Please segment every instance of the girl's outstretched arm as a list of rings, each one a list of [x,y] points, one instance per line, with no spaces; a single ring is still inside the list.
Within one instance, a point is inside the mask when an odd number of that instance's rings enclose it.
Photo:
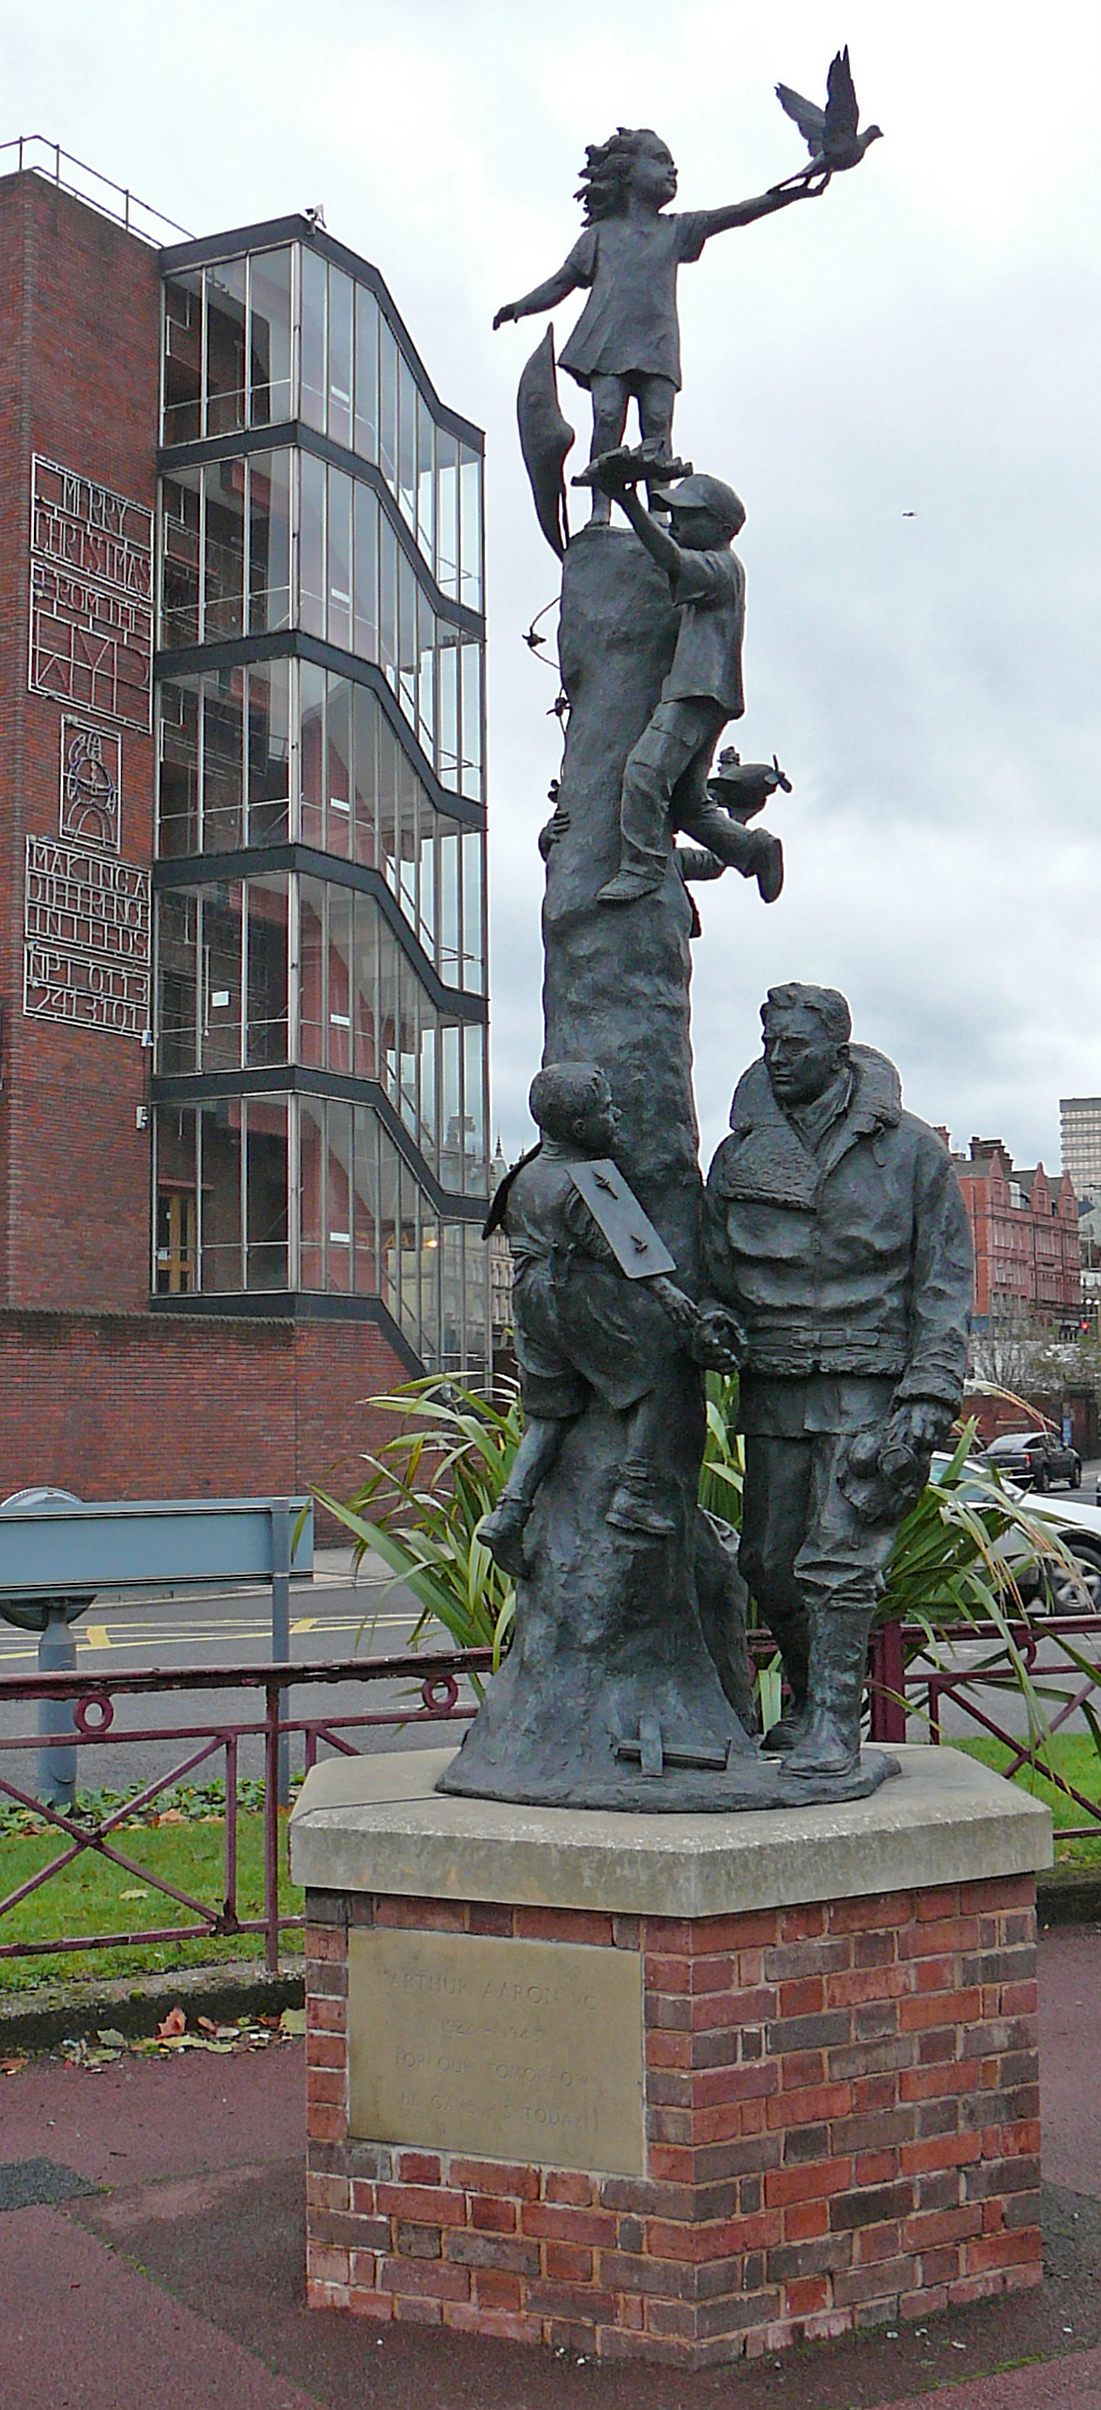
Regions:
[[[702,219],[706,229],[704,239],[720,232],[744,226],[784,208],[793,202],[818,195],[824,190],[828,177],[812,183],[799,182],[783,190],[775,189],[755,197],[711,211],[692,213],[697,219]]]
[[[494,331],[503,324],[528,315],[537,314],[553,309],[584,281],[568,259],[556,273],[519,300],[505,304],[497,312],[493,320]]]

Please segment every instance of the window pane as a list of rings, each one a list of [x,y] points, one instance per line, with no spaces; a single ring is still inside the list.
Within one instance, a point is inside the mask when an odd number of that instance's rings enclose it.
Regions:
[[[397,616],[398,572],[398,549],[396,535],[381,511],[378,522],[379,554],[379,633],[378,656],[379,663],[392,688],[395,684],[398,652]]]
[[[459,637],[457,629],[441,620],[438,624],[437,681],[437,726],[435,763],[441,784],[457,790],[459,782]]]
[[[245,554],[245,460],[238,458],[208,464],[204,472],[204,609],[203,642],[239,636],[243,631],[244,560]]]
[[[417,511],[416,518],[418,542],[431,568],[434,558],[435,493],[434,423],[426,401],[418,392],[417,403]]]
[[[323,1068],[323,1001],[327,992],[324,952],[324,885],[319,881],[303,875],[299,880],[300,902],[300,1059],[304,1066]]]
[[[352,995],[354,1070],[358,1077],[374,1079],[379,1077],[378,1044],[379,911],[375,899],[359,893],[354,900],[354,939]]]
[[[420,1344],[418,1194],[417,1187],[407,1166],[402,1162],[400,1166],[400,1199],[399,1318],[406,1337],[417,1349]]]
[[[464,1303],[464,1357],[466,1370],[473,1376],[485,1373],[489,1366],[489,1295],[488,1250],[476,1229],[467,1224],[464,1233],[465,1298]]]
[[[301,274],[301,398],[300,415],[307,425],[323,431],[325,426],[326,390],[326,327],[327,269],[325,261],[306,245],[300,248]]]
[[[378,819],[379,865],[389,885],[396,893],[398,882],[397,859],[399,845],[400,815],[399,789],[401,750],[387,719],[380,709],[378,717]]]
[[[324,847],[325,740],[324,736],[326,673],[314,663],[302,661],[299,669],[300,691],[300,714],[301,841],[319,849]]]
[[[247,995],[246,1060],[247,1064],[273,1064],[287,1061],[288,953],[288,879],[285,872],[247,881]]]
[[[378,457],[378,339],[379,311],[374,295],[367,286],[359,283],[356,287],[355,310],[356,356],[354,449],[368,460],[376,461]]]
[[[290,733],[290,663],[277,661],[253,666],[248,672],[248,843],[257,845],[287,838],[289,827]]]
[[[379,1285],[378,1123],[374,1112],[367,1106],[356,1106],[354,1110],[353,1163],[354,1285],[359,1294],[377,1294]]]
[[[484,989],[484,948],[482,918],[483,838],[481,831],[465,831],[462,840],[463,875],[463,985],[465,989],[481,993]]]
[[[247,1100],[246,1155],[246,1285],[251,1289],[282,1290],[287,1287],[288,1185],[287,1101],[280,1098],[252,1097]]]
[[[206,269],[206,375],[207,397],[205,434],[215,435],[233,431],[245,424],[245,308],[247,261],[243,258],[216,264]]]
[[[439,964],[440,976],[446,985],[457,988],[460,984],[459,906],[459,833],[452,822],[441,822],[439,849]]]
[[[164,383],[163,438],[166,445],[195,440],[200,436],[202,345],[202,270],[180,272],[164,281]]]
[[[440,1235],[438,1219],[422,1192],[420,1202],[420,1352],[430,1370],[438,1369],[440,1359]]]
[[[206,887],[201,892],[201,938],[203,969],[203,1009],[201,1069],[205,1072],[242,1067],[242,947],[243,885],[238,881]]]
[[[397,758],[398,780],[398,820],[396,832],[396,889],[405,917],[416,926],[416,877],[418,849],[417,813],[420,782],[403,752],[399,752]]]
[[[396,1107],[398,1103],[398,1038],[399,1028],[398,953],[395,938],[380,913],[378,923],[379,970],[379,1030],[381,1083],[389,1099]]]
[[[416,728],[418,652],[417,610],[417,585],[414,570],[402,550],[398,562],[398,698],[412,729]]]
[[[377,590],[378,502],[373,490],[361,480],[355,480],[354,562],[354,608],[353,649],[360,657],[373,661],[378,659],[378,607]]]
[[[459,599],[459,521],[458,440],[446,430],[438,428],[436,432],[437,490],[436,545],[436,579],[442,593],[450,599]]]
[[[397,1321],[400,1312],[399,1295],[399,1170],[396,1150],[385,1131],[379,1128],[379,1286],[381,1298]]]
[[[330,853],[346,857],[351,853],[351,722],[352,690],[349,681],[330,674],[328,680],[327,713],[327,812],[326,845]]]
[[[440,1227],[440,1296],[442,1369],[458,1371],[464,1367],[464,1313],[465,1299],[463,1225],[445,1221]]]
[[[436,917],[435,912],[435,880],[437,829],[437,814],[422,794],[419,816],[419,931],[422,943],[430,958],[435,961]]]
[[[436,718],[434,673],[437,629],[436,618],[426,594],[418,587],[418,646],[416,720],[417,735],[423,751],[430,762],[435,762],[435,724]]]
[[[331,883],[328,889],[328,1060],[329,1069],[348,1075],[352,1069],[352,890]]]
[[[327,633],[329,641],[346,651],[352,650],[351,611],[352,480],[343,473],[330,467],[328,471],[327,568]]]
[[[461,649],[462,671],[462,755],[461,792],[474,800],[480,800],[482,792],[481,679],[481,647],[476,643],[463,643]]]
[[[292,417],[291,386],[291,289],[292,255],[290,247],[253,256],[251,263],[250,355],[250,418],[253,425],[284,422]]]
[[[485,1061],[486,1051],[484,1025],[467,1023],[464,1030],[464,1082],[465,1168],[464,1187],[469,1194],[484,1196],[487,1188],[486,1160]]]
[[[197,681],[162,681],[159,690],[159,717],[158,852],[162,858],[191,854],[199,851],[199,690]]]
[[[327,1104],[327,1288],[347,1293],[351,1287],[352,1235],[352,1107],[330,1099]]]
[[[405,954],[399,951],[398,964],[399,969],[398,988],[399,1010],[398,1049],[398,1102],[402,1121],[415,1139],[418,1134],[417,1085],[419,1049],[418,1015],[419,985]]]
[[[330,263],[329,272],[329,347],[328,433],[333,440],[348,448],[352,446],[352,363],[354,287],[351,279]]]
[[[161,610],[162,640],[166,647],[181,647],[199,642],[201,477],[198,469],[184,469],[162,479],[162,529]]]
[[[157,1221],[156,1225],[154,1287],[157,1294],[191,1293],[198,1285],[197,1221],[198,1185],[196,1117],[193,1110],[174,1107],[158,1107],[155,1118]]]
[[[480,612],[482,599],[481,461],[480,456],[464,446],[460,448],[461,470],[461,543],[460,554],[461,574],[459,599]]]
[[[263,633],[290,625],[290,495],[291,455],[288,450],[254,455],[249,464],[249,548],[250,631]]]
[[[299,600],[299,623],[303,629],[319,637],[325,633],[324,548],[325,465],[311,454],[302,451],[300,457]]]
[[[240,1099],[223,1099],[200,1108],[201,1182],[200,1194],[201,1286],[204,1290],[231,1291],[243,1288],[241,1184],[242,1162],[242,1116]]]
[[[325,1209],[324,1184],[324,1102],[304,1097],[298,1100],[300,1164],[300,1281],[303,1289],[317,1291],[323,1287],[323,1251],[322,1234]]]
[[[237,669],[212,673],[202,680],[203,712],[202,781],[202,851],[207,852],[234,850],[243,843],[243,755],[244,747],[243,702],[244,671]]]
[[[442,1144],[440,1177],[442,1185],[453,1193],[462,1193],[461,1058],[461,1030],[456,1023],[442,1023],[439,1034],[441,1053],[441,1106]]]
[[[376,699],[369,688],[357,684],[353,687],[354,711],[355,858],[363,865],[374,866],[378,859],[377,814],[377,751],[380,715]]]
[[[156,1069],[161,1076],[187,1075],[198,1071],[198,900],[193,890],[166,890],[157,900],[157,951],[158,981]]]
[[[379,465],[388,484],[396,491],[397,482],[397,417],[398,357],[396,341],[385,316],[379,311],[379,384],[380,388]]]
[[[411,370],[403,355],[399,353],[398,366],[399,411],[398,476],[398,499],[403,516],[411,527],[416,527],[416,451],[418,394]]]
[[[419,1142],[432,1168],[438,1171],[438,1130],[436,1084],[436,1057],[437,1033],[435,1009],[422,993],[420,1007]]]

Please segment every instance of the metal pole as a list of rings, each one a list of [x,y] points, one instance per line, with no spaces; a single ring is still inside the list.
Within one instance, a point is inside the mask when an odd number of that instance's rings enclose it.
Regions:
[[[270,1682],[265,1688],[265,1787],[264,1810],[264,1912],[266,1935],[266,1961],[269,1972],[277,1974],[279,1970],[279,1846],[277,1790],[277,1768],[279,1749],[278,1725],[281,1713],[281,1694]]]
[[[281,1499],[272,1502],[272,1623],[271,1650],[273,1662],[288,1662],[290,1654],[290,1586],[292,1501]],[[290,1793],[289,1735],[280,1733],[278,1749],[278,1804],[284,1808],[288,1806]],[[281,1721],[286,1712],[287,1692],[279,1693],[279,1714]]]
[[[75,1745],[59,1746],[55,1738],[54,1745],[40,1747],[37,1758],[37,1795],[42,1804],[70,1810],[75,1803],[77,1755]],[[76,1649],[70,1624],[61,1605],[52,1605],[47,1612],[48,1619],[39,1638],[38,1667],[41,1674],[70,1674],[76,1671]],[[39,1702],[38,1727],[40,1738],[45,1744],[54,1736],[72,1736],[75,1732],[72,1703],[66,1700],[44,1699]]]

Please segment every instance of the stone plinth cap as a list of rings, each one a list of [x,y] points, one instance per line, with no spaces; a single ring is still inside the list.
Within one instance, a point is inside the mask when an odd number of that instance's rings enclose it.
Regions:
[[[992,1771],[951,1747],[909,1746],[894,1750],[902,1771],[863,1801],[734,1814],[653,1815],[523,1806],[439,1795],[432,1788],[453,1750],[406,1750],[326,1760],[309,1773],[290,1823],[291,1868],[294,1881],[312,1890],[381,1893],[684,1918],[696,1918],[1030,1873],[1052,1864],[1052,1819],[1047,1807]]]

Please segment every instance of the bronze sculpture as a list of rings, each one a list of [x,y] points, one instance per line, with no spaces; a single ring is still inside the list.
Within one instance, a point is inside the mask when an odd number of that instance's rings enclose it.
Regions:
[[[589,156],[589,227],[558,277],[498,314],[498,321],[551,307],[580,284],[591,294],[563,363],[594,395],[593,519],[569,539],[561,478],[571,433],[558,405],[549,335],[525,371],[520,398],[521,437],[542,530],[563,561],[559,640],[565,752],[544,831],[544,1071],[532,1094],[543,1147],[522,1161],[495,1204],[518,1250],[516,1333],[529,1424],[505,1491],[481,1536],[517,1580],[513,1643],[440,1786],[451,1793],[568,1805],[659,1810],[747,1807],[864,1796],[893,1771],[893,1760],[853,1747],[851,1713],[823,1732],[810,1717],[787,1756],[757,1750],[745,1640],[746,1594],[731,1528],[698,1507],[705,1423],[703,1364],[736,1361],[743,1347],[732,1273],[705,1273],[689,1018],[690,939],[700,926],[685,881],[735,866],[774,902],[783,878],[779,840],[749,823],[785,779],[777,765],[710,759],[726,723],[742,714],[743,573],[731,546],[745,513],[730,484],[670,458],[672,409],[681,374],[675,300],[676,269],[722,227],[744,224],[829,180],[810,168],[793,185],[727,211],[663,216],[676,188],[671,158],[655,135],[623,132]],[[598,1174],[636,1219],[622,1251],[602,1211]],[[894,1476],[897,1448],[861,1469],[854,1447],[850,1470],[874,1485]],[[643,442],[632,452],[620,444],[630,398],[638,403]],[[646,1279],[629,1281],[634,1243],[646,1250]]]
[[[786,1752],[789,1775],[850,1771],[859,1759],[861,1697],[872,1618],[899,1521],[926,1482],[932,1449],[943,1443],[959,1407],[966,1368],[971,1294],[970,1225],[946,1147],[934,1131],[903,1110],[897,1071],[874,1049],[851,1045],[849,1007],[835,990],[793,985],[772,989],[763,1010],[764,1054],[740,1080],[731,1109],[732,1134],[721,1143],[707,1178],[704,1257],[709,1285],[745,1330],[739,1402],[747,1456],[739,1566],[782,1652],[793,1708],[764,1744]]]

